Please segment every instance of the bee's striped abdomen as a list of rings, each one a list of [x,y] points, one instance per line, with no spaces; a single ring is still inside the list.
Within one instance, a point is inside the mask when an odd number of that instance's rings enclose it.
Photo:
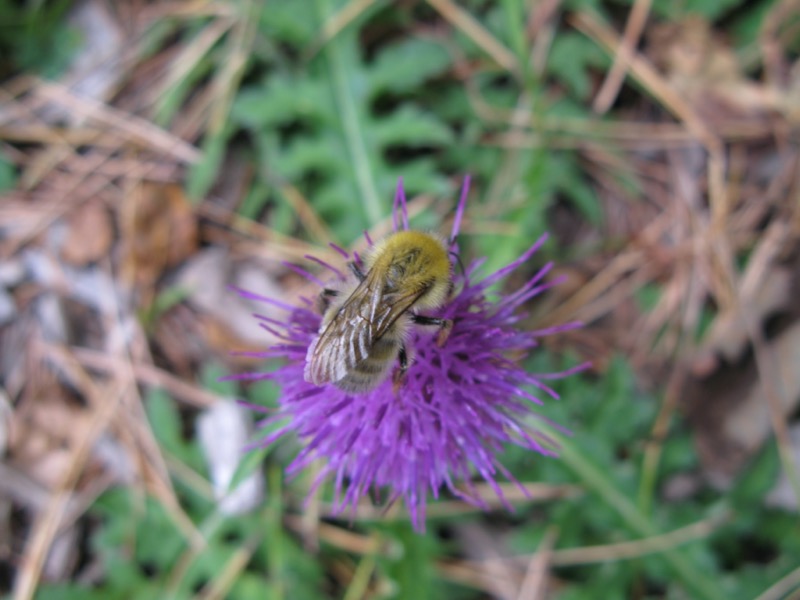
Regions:
[[[378,386],[384,379],[384,375],[392,366],[397,357],[400,345],[399,340],[390,335],[386,335],[374,342],[366,358],[360,362],[341,379],[334,384],[345,391],[356,392],[362,392],[370,390]]]

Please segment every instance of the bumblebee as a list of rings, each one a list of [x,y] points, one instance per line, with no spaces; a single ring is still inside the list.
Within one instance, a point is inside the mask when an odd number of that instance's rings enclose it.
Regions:
[[[393,365],[400,363],[393,377],[396,390],[400,386],[410,363],[406,343],[413,325],[434,326],[439,328],[437,343],[443,346],[453,326],[452,320],[420,315],[417,311],[442,307],[452,290],[452,267],[445,240],[434,234],[417,231],[398,231],[379,242],[364,256],[363,267],[354,262],[348,264],[355,278],[341,289],[324,289],[320,297],[324,313],[318,336],[308,348],[304,373],[305,380],[316,385],[331,383],[348,392],[368,392],[384,382]]]

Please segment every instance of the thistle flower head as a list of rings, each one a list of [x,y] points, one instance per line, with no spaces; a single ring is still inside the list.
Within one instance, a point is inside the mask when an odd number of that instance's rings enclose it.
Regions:
[[[545,235],[515,261],[496,272],[483,276],[479,274],[485,259],[477,259],[462,270],[454,269],[454,291],[444,306],[428,315],[452,320],[454,325],[445,345],[439,346],[430,328],[414,327],[409,342],[414,358],[399,388],[390,377],[372,391],[354,395],[332,385],[316,386],[303,379],[307,351],[319,332],[321,317],[311,299],[302,299],[302,306],[290,306],[239,290],[243,296],[275,304],[285,311],[285,321],[258,316],[262,326],[284,340],[259,356],[286,359],[274,372],[243,374],[241,378],[274,380],[283,388],[278,411],[262,424],[284,423],[258,443],[263,446],[294,432],[304,446],[286,471],[294,475],[321,458],[323,466],[312,487],[332,478],[334,485],[334,513],[355,507],[361,497],[373,491],[388,490],[389,501],[404,500],[415,529],[423,530],[428,493],[437,498],[442,489],[485,509],[471,479],[476,475],[485,480],[507,506],[497,479],[501,476],[514,480],[497,458],[506,444],[513,444],[547,455],[554,455],[553,442],[541,431],[531,426],[532,406],[541,403],[535,392],[558,397],[542,380],[567,375],[582,367],[558,374],[528,374],[517,361],[538,346],[539,337],[577,327],[575,323],[538,331],[527,331],[517,327],[524,316],[519,307],[552,285],[544,280],[552,265],[547,263],[518,289],[506,295],[490,294],[490,288],[528,261],[545,241]],[[409,229],[402,183],[398,185],[393,212],[395,229]],[[457,238],[470,182],[466,178],[454,220],[451,237],[451,253],[458,257]],[[333,278],[343,278],[341,271],[314,258]],[[322,287],[324,282],[299,267],[292,268]],[[352,258],[347,252],[337,248],[346,261]]]

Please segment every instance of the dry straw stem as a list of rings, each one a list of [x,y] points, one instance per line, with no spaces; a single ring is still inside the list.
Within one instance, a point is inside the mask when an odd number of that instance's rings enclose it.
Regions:
[[[589,281],[583,285],[571,296],[543,316],[542,325],[549,326],[576,318],[586,322],[593,322],[612,311],[623,300],[648,283],[655,276],[655,271],[647,268],[647,261],[642,249],[631,249],[618,254],[599,272]],[[667,221],[666,217],[658,217],[646,229],[657,229]]]
[[[666,123],[610,122],[598,122],[580,119],[549,117],[546,121],[537,121],[535,127],[548,135],[521,130],[515,130],[489,135],[480,143],[486,145],[513,148],[538,148],[542,147],[563,149],[604,148],[605,140],[613,140],[617,146],[623,149],[659,149],[682,148],[696,145],[696,136],[683,126]],[[735,121],[721,125],[719,132],[721,139],[732,141],[761,140],[772,135],[775,131],[769,124],[759,121]],[[505,123],[511,118],[511,113],[490,106],[469,91],[471,86],[467,83],[468,94],[474,110],[484,120]]]
[[[181,530],[191,546],[196,547],[202,539],[192,521],[182,508],[175,495],[164,459],[146,418],[133,374],[133,369],[129,359],[120,359],[118,376],[112,379],[122,390],[110,423],[114,428],[121,441],[127,444],[130,456],[135,457],[140,476],[150,492],[160,501],[176,525]],[[42,343],[43,355],[57,364],[62,365],[62,372],[77,373],[78,379],[72,378],[75,385],[89,401],[95,412],[106,410],[109,401],[93,392],[95,379],[89,376],[74,354],[68,349],[53,345]],[[103,399],[100,405],[93,403],[91,399]],[[118,306],[114,314],[120,314]]]
[[[526,579],[516,570],[525,568],[529,574],[531,564],[540,564],[543,568],[547,566],[563,566],[600,563],[621,560],[629,560],[652,554],[656,554],[709,536],[727,521],[730,515],[725,513],[667,533],[638,540],[605,545],[557,550],[552,549],[553,540],[548,536],[536,553],[499,559],[494,557],[488,561],[500,561],[516,568],[510,571],[510,579],[521,589]],[[329,524],[320,523],[318,531],[320,540],[337,548],[354,554],[391,556],[399,550],[390,543]],[[500,582],[496,571],[487,567],[486,561],[438,561],[435,568],[443,578],[490,592],[496,592]],[[299,532],[303,523],[301,517],[291,515],[286,517],[287,526]]]
[[[334,238],[329,228],[319,216],[305,196],[293,184],[287,183],[280,187],[280,191],[290,204],[301,224],[306,231],[315,242],[319,244],[325,244]]]
[[[217,574],[199,593],[194,596],[197,600],[222,600],[228,597],[228,593],[250,561],[255,551],[262,542],[263,532],[258,531],[250,535],[238,548],[221,568]]]
[[[550,48],[555,37],[558,25],[557,18],[563,0],[544,0],[534,4],[530,12],[526,30],[526,37],[533,42],[529,60],[534,73],[538,76],[544,73]]]
[[[370,581],[375,571],[377,564],[376,558],[373,552],[362,557],[352,575],[351,579],[342,600],[359,600],[366,597]],[[382,536],[377,532],[373,531],[369,537],[379,544]]]
[[[787,393],[777,368],[779,362],[774,355],[774,349],[767,344],[760,326],[756,323],[741,296],[742,287],[738,282],[738,276],[735,270],[733,252],[720,236],[713,240],[717,255],[724,258],[723,266],[727,277],[736,293],[734,307],[744,325],[754,349],[754,356],[759,378],[767,403],[772,428],[777,442],[783,470],[794,492],[796,501],[800,509],[800,478],[783,407],[792,405],[786,398]],[[780,249],[775,248],[775,253]]]
[[[800,596],[800,566],[789,573],[757,597],[755,600],[798,600]]]
[[[500,483],[498,486],[509,503],[524,505],[579,496],[583,493],[583,487],[575,485],[553,485],[541,483],[522,483],[527,493],[522,492],[516,484]],[[388,508],[363,503],[352,514],[348,513],[348,518],[354,521],[372,521],[377,520],[386,521],[407,520],[407,515],[399,509],[399,502]],[[462,501],[446,501],[442,500],[427,507],[426,512],[430,518],[449,517],[461,514],[472,514],[481,510],[473,505]],[[483,499],[489,510],[500,510],[506,507],[493,493],[493,488],[487,484],[475,482],[473,486],[479,497]],[[336,517],[330,504],[321,503],[321,510],[325,515]]]
[[[317,525],[317,533],[320,541],[347,552],[360,555],[378,554],[387,556],[391,556],[401,550],[387,541],[372,536],[360,534],[328,523],[320,522]],[[303,516],[285,515],[285,521],[287,526],[297,533],[303,533],[305,526]]]
[[[538,551],[532,555],[525,573],[523,581],[517,596],[517,600],[534,600],[546,598],[547,586],[547,578],[551,562],[553,550],[557,537],[557,529],[554,527],[549,527],[545,533],[539,547]]]
[[[141,6],[143,20],[154,23],[161,19],[172,17],[188,17],[193,18],[216,17],[234,17],[237,9],[235,3],[216,0],[177,0],[157,3],[152,5],[148,4]]]
[[[653,494],[657,478],[658,466],[662,455],[664,442],[667,438],[670,422],[679,402],[681,392],[684,388],[687,376],[686,366],[676,359],[673,365],[660,408],[652,427],[650,436],[645,445],[644,456],[642,463],[642,476],[640,482],[638,502],[639,510],[646,515],[650,513]],[[684,338],[680,342],[676,347],[676,356],[680,353]]]
[[[228,516],[216,510],[205,520],[196,532],[196,536],[190,540],[190,544],[176,561],[175,565],[171,570],[167,581],[164,586],[164,598],[177,598],[188,573],[191,567],[208,548],[208,541],[213,535],[227,520]],[[210,487],[204,482],[202,486],[210,491]]]
[[[163,99],[169,92],[173,90],[193,71],[212,48],[235,24],[235,20],[230,17],[223,17],[214,20],[181,48],[172,60],[169,69],[158,86],[156,96],[156,102]]]
[[[36,85],[32,86],[32,91],[38,96],[48,101],[59,105],[69,111],[74,117],[96,122],[122,135],[130,142],[180,161],[192,163],[200,160],[200,153],[194,146],[156,126],[147,120],[111,107],[104,103],[75,95],[70,89],[57,83],[38,80]]]
[[[633,54],[630,58],[630,74],[655,98],[668,110],[685,124],[687,128],[703,145],[708,153],[708,175],[709,197],[714,217],[712,224],[715,231],[721,234],[723,230],[720,226],[728,212],[726,193],[724,145],[718,136],[706,126],[705,122],[689,103],[662,77],[648,60],[639,54]],[[574,14],[571,18],[573,25],[612,54],[618,52],[622,42],[616,34],[593,14],[584,11]]]
[[[673,531],[669,533],[634,541],[606,545],[556,550],[552,549],[552,533],[548,532],[540,547],[539,551],[530,555],[504,558],[499,560],[516,568],[508,570],[503,580],[499,582],[494,563],[499,559],[494,558],[487,561],[440,561],[436,563],[437,571],[441,577],[461,584],[495,593],[498,585],[506,585],[509,580],[520,588],[520,594],[511,598],[529,598],[542,596],[523,596],[522,592],[532,563],[537,563],[546,571],[547,567],[602,563],[612,561],[636,559],[646,555],[659,553],[683,544],[708,537],[727,519],[728,515],[721,515]],[[526,576],[520,576],[520,570],[526,568]]]
[[[498,559],[516,569],[506,570],[504,577],[500,578],[496,569],[497,557],[484,561],[440,561],[436,563],[437,571],[441,577],[461,584],[495,593],[500,585],[506,585],[510,581],[519,586],[520,595],[508,597],[528,598],[543,597],[522,594],[532,564],[540,565],[545,572],[548,567],[600,563],[612,561],[636,559],[646,555],[659,553],[683,544],[707,537],[713,533],[729,516],[721,515],[673,531],[669,533],[634,541],[598,546],[557,550],[552,549],[552,532],[548,532],[540,547],[539,551],[530,555]],[[519,571],[526,567],[526,576],[521,576]]]
[[[130,369],[134,377],[139,384],[164,389],[170,396],[195,408],[204,409],[209,407],[220,400],[220,396],[183,380],[151,364],[131,362],[124,358],[116,356],[112,356],[107,353],[85,348],[73,348],[72,351],[76,359],[86,368],[116,377],[121,377],[123,373]]]
[[[314,57],[320,50],[356,19],[368,9],[375,4],[375,0],[353,0],[327,18],[321,29],[319,37],[313,42],[305,53],[304,58],[307,61]]]
[[[96,441],[109,425],[125,393],[125,385],[117,381],[99,389],[87,374],[83,383],[88,394],[87,398],[94,411],[86,434],[70,451],[69,467],[66,469],[43,511],[37,515],[27,542],[23,558],[14,585],[13,596],[14,600],[28,600],[33,598],[48,552],[70,507],[72,492]]]
[[[482,568],[477,568],[472,564],[463,561],[453,562],[437,561],[435,566],[438,576],[446,580],[486,592],[504,600],[513,600],[515,596],[496,596],[497,590],[510,587],[516,590],[522,585],[522,576],[513,571],[509,576],[499,576]]]
[[[652,5],[652,0],[636,0],[629,14],[623,38],[614,56],[614,62],[593,102],[593,110],[600,115],[608,111],[615,99],[623,82],[631,58],[639,42]]]
[[[485,587],[491,591],[492,597],[511,600],[515,600],[522,581],[522,575],[516,568],[501,557],[501,550],[505,553],[505,549],[501,544],[487,528],[479,524],[463,523],[456,526],[455,532],[461,546],[468,557],[474,557],[473,562],[478,562],[483,566],[476,572],[482,577]]]
[[[517,76],[521,73],[516,56],[502,44],[493,36],[473,17],[465,10],[449,0],[428,0],[429,4],[434,8],[447,20],[471,39],[493,59],[496,63]]]
[[[45,510],[51,498],[51,491],[23,471],[0,462],[0,494],[11,498],[20,505],[30,509],[34,512],[41,512]],[[111,477],[102,476],[92,480],[79,491],[72,490],[58,528],[59,532],[73,525],[85,512],[88,508],[113,482]]]
[[[631,76],[635,79],[656,99],[668,110],[685,124],[687,128],[705,147],[710,154],[720,153],[723,149],[720,139],[706,126],[705,122],[689,103],[664,79],[646,58],[637,53],[632,53],[629,63]],[[611,54],[619,53],[622,43],[618,35],[591,13],[583,11],[571,15],[570,20],[576,28],[592,39]]]
[[[286,260],[294,262],[304,262],[306,255],[312,254],[324,259],[340,256],[329,249],[321,249],[317,246],[278,232],[253,220],[231,212],[220,206],[206,202],[200,205],[197,210],[199,214],[231,230],[243,238],[256,239],[256,244],[240,243],[240,248],[247,254],[266,258],[272,260]]]
[[[208,134],[214,135],[222,131],[226,124],[231,107],[249,59],[256,34],[259,21],[258,13],[262,9],[260,3],[253,0],[246,0],[238,4],[239,14],[228,38],[227,56],[223,62],[224,66],[212,83],[215,94],[208,122]]]

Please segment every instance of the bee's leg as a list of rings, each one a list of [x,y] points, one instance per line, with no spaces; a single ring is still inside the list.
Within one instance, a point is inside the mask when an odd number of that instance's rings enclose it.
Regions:
[[[409,365],[409,359],[407,350],[405,344],[401,344],[398,354],[399,367],[393,372],[393,390],[396,394],[405,381],[407,372]]]
[[[366,277],[365,273],[362,270],[353,260],[352,262],[348,263],[349,268],[358,280],[359,282],[363,282]]]
[[[437,345],[441,347],[445,343],[449,336],[453,327],[453,321],[449,319],[445,319],[413,314],[412,319],[415,324],[426,326],[435,326],[439,328],[439,332],[437,335]]]
[[[323,315],[327,310],[331,303],[331,299],[340,295],[339,291],[334,289],[324,288],[318,297],[318,308]]]

